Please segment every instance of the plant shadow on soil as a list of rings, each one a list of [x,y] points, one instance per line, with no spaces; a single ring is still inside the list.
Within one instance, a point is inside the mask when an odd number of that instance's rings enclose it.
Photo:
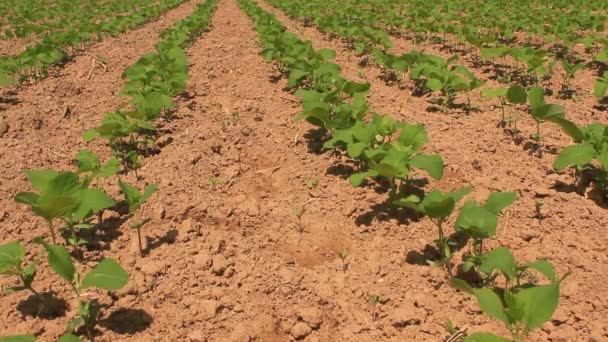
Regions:
[[[595,184],[593,180],[594,179],[593,170],[589,170],[583,174],[580,179],[579,179],[573,183],[565,183],[557,180],[551,188],[559,192],[566,193],[575,193],[580,196],[589,198],[600,207],[604,209],[608,209],[608,195],[605,190]],[[591,191],[587,191],[590,187]]]
[[[119,334],[126,334],[130,335],[142,332],[149,328],[153,321],[152,317],[145,311],[141,309],[121,308],[110,314],[108,318],[100,320],[99,325],[112,331]]]
[[[145,237],[146,242],[144,243],[145,248],[144,250],[145,254],[148,254],[155,249],[165,244],[169,245],[175,243],[179,233],[177,229],[172,229],[168,231],[162,236]]]
[[[430,244],[426,244],[421,250],[411,250],[407,253],[405,258],[405,262],[412,265],[429,266],[428,261],[438,261],[440,258],[440,253],[437,247]],[[466,246],[468,238],[465,234],[459,232],[455,232],[449,237],[452,244],[450,248],[451,252],[454,253],[460,250]]]
[[[58,298],[54,292],[46,292],[44,293],[32,294],[27,298],[19,302],[16,309],[24,316],[28,316],[45,319],[54,319],[58,317],[64,316],[68,308],[67,302],[60,298]]]
[[[330,138],[328,131],[324,128],[312,128],[307,131],[303,136],[306,140],[308,152],[313,154],[318,155],[322,154],[326,152],[323,148],[324,143]]]
[[[372,204],[369,210],[355,218],[355,223],[358,225],[370,226],[375,221],[387,221],[392,219],[396,219],[398,223],[406,225],[412,222],[417,222],[425,216],[423,214],[412,209],[398,207],[391,203],[392,199],[387,197],[385,201]],[[425,178],[419,179],[411,179],[408,184],[401,185],[399,191],[402,194],[415,195],[422,199],[425,194],[424,187],[430,182]],[[382,180],[378,180],[378,182],[366,182],[364,186],[372,189],[379,194],[387,194],[391,186]]]

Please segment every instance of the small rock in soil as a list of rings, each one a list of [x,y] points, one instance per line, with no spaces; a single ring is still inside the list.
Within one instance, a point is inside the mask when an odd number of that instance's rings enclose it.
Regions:
[[[165,218],[166,214],[166,210],[163,206],[159,205],[155,208],[154,214],[154,218],[159,220],[163,220]]]
[[[298,312],[298,316],[305,322],[309,324],[312,328],[317,329],[320,327],[323,321],[322,318],[322,313],[320,310],[310,307],[312,308],[308,308],[300,309]]]
[[[307,336],[312,332],[312,328],[307,324],[303,322],[297,322],[291,329],[291,333],[293,337],[297,340],[299,340],[303,339]]]
[[[4,120],[0,119],[0,138],[4,136],[8,131],[9,127],[7,123]]]
[[[218,275],[222,275],[229,265],[229,263],[227,259],[222,254],[218,254],[213,257],[212,264],[212,270],[214,274]]]

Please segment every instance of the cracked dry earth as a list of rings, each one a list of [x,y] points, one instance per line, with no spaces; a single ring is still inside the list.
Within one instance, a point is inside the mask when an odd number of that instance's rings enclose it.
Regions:
[[[88,252],[92,261],[102,254],[116,259],[130,274],[129,285],[104,301],[98,341],[350,341],[439,341],[447,335],[443,325],[449,318],[456,326],[508,335],[501,324],[480,315],[476,301],[448,286],[442,271],[424,265],[425,251],[435,237],[435,229],[429,220],[402,222],[381,212],[386,195],[369,188],[351,188],[344,175],[347,163],[330,153],[319,153],[309,124],[291,122],[300,109],[299,99],[284,90],[286,80],[273,81],[279,72],[258,55],[257,35],[250,21],[234,0],[221,0],[208,31],[187,48],[190,66],[187,94],[178,99],[175,118],[163,123],[160,153],[145,159],[140,174],[146,183],[159,182],[159,190],[143,211],[154,220],[143,229],[151,254],[141,259],[128,224],[103,236],[99,250]],[[530,341],[608,341],[608,274],[605,226],[608,213],[589,198],[551,188],[557,174],[547,175],[555,155],[547,154],[539,160],[495,126],[496,112],[488,108],[467,115],[426,112],[427,103],[377,79],[377,69],[359,67],[340,42],[330,40],[314,28],[306,28],[260,1],[262,7],[273,11],[288,28],[316,46],[335,49],[346,76],[356,81],[359,70],[368,75],[373,87],[369,99],[374,110],[426,125],[431,139],[428,151],[441,153],[447,165],[445,178],[429,186],[447,189],[469,184],[475,186],[474,199],[483,200],[491,190],[518,191],[519,199],[502,218],[496,244],[508,245],[520,261],[546,257],[557,266],[559,274],[574,271],[563,285],[560,306],[553,320],[531,335]],[[162,19],[116,38],[110,38],[90,48],[91,54],[105,57],[109,70],[98,70],[87,80],[91,59],[81,55],[47,79],[19,91],[13,104],[4,104],[0,115],[11,127],[0,141],[0,240],[27,240],[46,233],[45,226],[11,198],[28,185],[22,170],[36,168],[70,168],[70,157],[84,146],[80,133],[119,105],[120,73],[142,54],[153,49],[159,30],[192,13],[196,2],[190,1],[164,15]],[[23,292],[4,296],[0,301],[0,334],[36,333],[41,341],[51,341],[60,335],[75,310],[71,292],[46,268],[41,269],[37,283],[67,302],[56,305],[64,308],[47,319],[33,318],[32,302]],[[546,195],[542,223],[535,218],[534,198],[539,191]],[[554,130],[552,143],[563,147],[568,141]],[[292,211],[305,206],[306,210],[299,223]],[[381,295],[381,303],[373,306],[368,296]],[[11,279],[0,278],[0,288],[11,285]],[[72,113],[63,118],[61,109],[69,105]],[[344,262],[337,255],[345,249],[349,252]],[[523,123],[524,130],[533,126]]]

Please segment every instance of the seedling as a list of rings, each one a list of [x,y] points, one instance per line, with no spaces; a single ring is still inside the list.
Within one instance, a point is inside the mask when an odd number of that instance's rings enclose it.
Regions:
[[[381,305],[383,301],[383,297],[381,295],[375,294],[370,294],[369,296],[369,300],[372,305],[372,320],[375,321],[378,319],[378,309],[379,305]]]
[[[544,200],[541,198],[536,198],[535,201],[536,216],[539,221],[541,221],[543,217],[542,210],[542,208],[544,204]]]
[[[83,243],[76,235],[76,229],[89,229],[94,226],[90,223],[91,216],[104,209],[111,207],[116,203],[103,190],[88,188],[90,181],[87,177],[82,181],[77,174],[70,172],[59,173],[53,170],[39,170],[37,171],[26,171],[27,176],[34,189],[40,193],[28,192],[20,192],[15,197],[15,202],[26,204],[30,206],[34,214],[45,219],[48,225],[53,243],[56,243],[54,224],[55,219],[61,219],[66,225],[60,229],[68,235],[67,241],[76,249]]]
[[[438,230],[438,238],[435,242],[439,252],[440,256],[438,261],[427,261],[430,265],[444,268],[449,276],[450,272],[450,262],[452,255],[449,237],[444,233],[444,224],[452,214],[456,205],[461,199],[472,191],[472,187],[467,187],[460,190],[452,192],[443,192],[439,190],[433,190],[427,194],[416,208],[430,218],[436,226]]]
[[[1,246],[0,247],[0,274],[11,276],[19,276],[22,285],[10,287],[2,291],[5,293],[10,293],[25,290],[30,290],[33,294],[38,295],[37,291],[33,289],[32,284],[36,274],[36,267],[37,261],[35,260],[25,267],[22,266],[23,264],[26,252],[24,247],[17,241],[13,241]]]
[[[502,210],[515,202],[517,198],[517,194],[513,192],[492,192],[489,196],[485,204],[482,206],[471,200],[466,202],[463,206],[456,221],[455,226],[456,231],[463,232],[473,240],[471,254],[464,266],[464,270],[468,271],[476,259],[483,251],[483,241],[495,235],[498,223],[498,218]]]
[[[343,271],[346,271],[348,267],[345,261],[348,255],[348,252],[346,248],[343,248],[342,250],[338,252],[338,256],[339,256],[342,262],[342,267]]]
[[[562,149],[554,162],[553,166],[557,171],[562,170],[572,166],[576,167],[577,174],[586,169],[593,171],[595,183],[599,190],[605,195],[608,193],[608,125],[598,124],[593,124],[583,127],[577,127],[579,137],[574,139],[575,143]],[[597,166],[592,165],[595,160]]]
[[[585,68],[585,64],[581,62],[577,63],[570,63],[562,59],[561,64],[564,71],[562,74],[563,82],[561,92],[562,96],[567,97],[565,98],[570,98],[574,96],[574,92],[570,88],[570,81],[574,78],[576,73]]]
[[[486,97],[493,98],[497,98],[499,102],[501,111],[501,123],[506,123],[508,119],[513,119],[511,118],[506,118],[505,111],[505,107],[508,103],[515,104],[521,104],[526,103],[527,95],[525,89],[518,85],[507,88],[502,87],[500,88],[490,88],[482,90],[482,94]]]
[[[319,184],[319,180],[317,179],[306,180],[306,187],[310,190],[314,190],[318,188]]]
[[[531,136],[537,143],[539,148],[539,155],[541,152],[541,141],[543,137],[540,127],[541,123],[546,122],[552,122],[560,126],[564,132],[574,138],[580,138],[580,131],[576,125],[565,118],[565,110],[559,105],[546,103],[544,97],[544,89],[540,87],[532,87],[528,93],[528,101],[530,105],[530,112],[536,123],[536,133]]]
[[[608,72],[604,72],[602,76],[602,77],[596,79],[594,86],[594,94],[596,98],[601,100],[605,96],[607,91],[608,91]]]
[[[293,215],[297,218],[296,225],[297,227],[299,232],[303,232],[304,230],[304,226],[302,220],[302,218],[306,210],[305,206],[303,206],[299,208],[292,208],[291,210]]]
[[[218,178],[214,177],[212,177],[208,179],[208,182],[212,190],[216,190],[217,187],[220,182]]]
[[[119,185],[128,205],[130,215],[134,215],[141,207],[157,190],[157,184],[151,184],[146,187],[142,193],[139,192],[138,188],[125,183],[119,179]],[[141,229],[150,219],[145,218],[131,224],[131,227],[135,229],[137,233],[139,251],[141,256],[144,257],[144,250],[142,244]]]
[[[77,297],[78,309],[77,317],[69,321],[67,329],[68,333],[74,333],[78,328],[83,328],[89,339],[93,341],[94,332],[97,321],[99,310],[99,304],[96,298],[85,302],[82,297],[84,290],[92,287],[110,291],[121,289],[128,283],[128,273],[113,259],[107,258],[102,261],[82,278],[72,261],[69,251],[62,246],[53,244],[48,244],[39,238],[32,241],[35,243],[41,244],[47,252],[49,265],[54,272],[69,283]]]
[[[452,282],[453,286],[473,295],[477,298],[482,312],[503,322],[512,334],[512,340],[518,342],[523,341],[530,331],[541,326],[545,322],[551,319],[558,305],[561,282],[570,274],[568,273],[558,280],[553,267],[546,259],[519,265],[506,247],[500,247],[492,251],[483,254],[479,270],[490,281],[486,284],[492,284],[494,288],[474,288],[461,279],[454,278]],[[484,332],[484,335],[491,336],[495,339],[481,339],[482,335],[476,334],[470,336],[464,341],[509,341]],[[541,285],[534,282],[530,274],[532,270],[537,272],[549,280],[549,284]],[[504,278],[505,284],[504,288],[499,288],[495,285],[498,277]]]

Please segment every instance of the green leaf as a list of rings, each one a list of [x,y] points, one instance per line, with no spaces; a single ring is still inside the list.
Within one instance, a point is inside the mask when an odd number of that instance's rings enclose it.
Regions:
[[[120,164],[117,158],[110,158],[106,163],[96,175],[98,177],[107,177],[115,175],[119,172],[120,168]]]
[[[546,277],[552,282],[556,282],[558,280],[554,269],[552,265],[546,260],[537,260],[539,261],[529,262],[522,265],[523,268],[530,268],[535,270],[542,274]]]
[[[572,138],[575,142],[579,142],[584,139],[584,135],[580,128],[576,124],[571,121],[566,119],[558,114],[558,115],[551,116],[544,118],[546,121],[554,123],[560,126],[565,133]]]
[[[442,158],[438,155],[433,155],[419,154],[410,159],[410,166],[424,170],[428,172],[430,176],[436,179],[441,179],[443,175],[444,164]]]
[[[7,86],[17,84],[17,81],[10,76],[9,74],[2,72],[0,72],[0,87],[3,86]]]
[[[482,311],[489,316],[498,319],[504,323],[508,326],[512,325],[509,318],[506,314],[502,301],[498,295],[491,289],[482,288],[480,289],[474,289],[473,292],[478,301],[479,304]]]
[[[464,342],[509,342],[512,340],[505,338],[489,333],[478,332],[470,335],[466,337],[461,341]]]
[[[89,150],[84,149],[80,150],[76,158],[78,162],[78,172],[91,172],[96,170],[100,168],[100,161],[98,157],[94,153]]]
[[[157,190],[158,189],[158,185],[155,183],[148,185],[144,190],[141,200],[142,203],[146,202]]]
[[[484,208],[488,210],[498,216],[502,210],[508,206],[514,203],[517,199],[517,193],[513,192],[494,192],[490,194],[490,195],[484,207]]]
[[[114,259],[106,258],[87,274],[82,282],[81,287],[83,289],[94,287],[107,290],[117,290],[125,286],[128,281],[128,274]]]
[[[119,186],[124,195],[125,199],[129,206],[129,212],[133,213],[138,210],[141,203],[141,196],[138,189],[135,187],[123,182],[119,178]]]
[[[528,93],[528,100],[530,105],[532,109],[532,111],[536,111],[539,108],[545,105],[544,96],[544,89],[541,87],[536,86],[536,87],[531,88]]]
[[[14,197],[15,202],[23,204],[27,204],[31,206],[35,204],[35,203],[39,197],[39,195],[35,193],[31,192],[20,192],[16,194],[15,199]]]
[[[603,98],[608,90],[608,80],[604,79],[597,79],[594,85],[594,94],[596,98],[601,99]]]
[[[59,275],[64,279],[71,283],[73,282],[76,274],[76,270],[71,258],[70,252],[64,247],[60,245],[51,245],[46,243],[40,239],[34,239],[33,242],[42,244],[46,251],[47,251],[49,264],[55,273]]]
[[[423,213],[431,218],[436,219],[444,219],[448,217],[453,211],[455,207],[456,201],[451,197],[445,193],[438,190],[431,190],[424,198],[420,204],[420,209]]]
[[[320,49],[317,51],[323,60],[331,60],[336,58],[336,52],[335,50],[327,49]]]
[[[59,175],[59,172],[52,170],[29,170],[25,172],[28,179],[32,185],[32,187],[40,192],[42,192],[46,190],[50,182]]]
[[[404,197],[402,197],[397,199],[392,202],[393,205],[401,207],[406,207],[411,208],[417,210],[419,209],[418,204],[420,203],[420,199],[417,195],[411,194]]]
[[[509,88],[508,88],[506,96],[507,96],[507,100],[511,103],[516,104],[522,104],[526,103],[527,97],[526,91],[525,88],[519,85],[515,85]]]
[[[82,190],[82,186],[77,175],[70,172],[66,172],[58,175],[47,183],[46,189],[41,193],[32,209],[34,213],[44,218],[49,221],[55,218],[67,216],[75,210],[79,203],[79,197]]]
[[[528,329],[531,330],[541,326],[542,324],[551,319],[559,303],[560,282],[556,282],[549,285],[529,287],[521,289],[513,295],[514,299],[519,309],[523,315],[522,320]]]
[[[12,336],[0,337],[0,342],[34,342],[37,340],[36,339],[35,335],[14,335]]]
[[[484,253],[481,257],[481,262],[479,268],[480,272],[487,274],[491,274],[494,270],[498,270],[504,274],[509,280],[514,280],[517,276],[517,263],[514,257],[509,250],[505,247],[498,247],[491,251]]]
[[[458,231],[462,231],[474,238],[481,239],[492,237],[495,233],[498,222],[497,216],[490,211],[484,208],[478,206],[478,204],[473,201],[469,201],[464,204],[456,221],[455,228]]]
[[[562,170],[572,165],[581,165],[592,162],[595,156],[596,152],[594,146],[588,143],[577,144],[568,146],[561,150],[553,164],[553,167],[557,170]]]
[[[506,88],[501,87],[499,88],[490,88],[484,89],[481,91],[483,96],[492,98],[495,97],[506,97],[508,93],[508,89]]]
[[[25,256],[26,252],[24,247],[17,241],[12,241],[8,243],[0,246],[0,275],[17,269],[21,266],[22,261]]]
[[[469,285],[465,280],[458,278],[455,277],[451,279],[450,285],[456,289],[463,291],[469,294],[474,294],[474,288]]]
[[[69,335],[64,335],[59,338],[58,341],[59,342],[83,342],[83,340],[79,338],[79,337],[72,334],[67,334]]]
[[[347,145],[347,152],[350,158],[358,158],[362,153],[368,145],[363,143],[352,143]]]
[[[349,178],[349,181],[352,186],[357,187],[361,185],[366,178],[371,177],[375,177],[379,175],[378,171],[373,170],[352,174]]]
[[[457,191],[453,191],[447,194],[449,196],[454,199],[455,202],[459,202],[462,198],[470,193],[473,189],[473,188],[469,186],[470,187],[465,187]]]
[[[425,85],[429,90],[434,91],[440,91],[443,87],[443,83],[438,79],[434,78],[430,78],[426,81]]]
[[[99,212],[100,210],[109,208],[115,205],[115,201],[110,197],[103,191],[98,189],[84,189],[81,194],[80,205],[76,210],[72,218],[75,221],[79,221]]]

